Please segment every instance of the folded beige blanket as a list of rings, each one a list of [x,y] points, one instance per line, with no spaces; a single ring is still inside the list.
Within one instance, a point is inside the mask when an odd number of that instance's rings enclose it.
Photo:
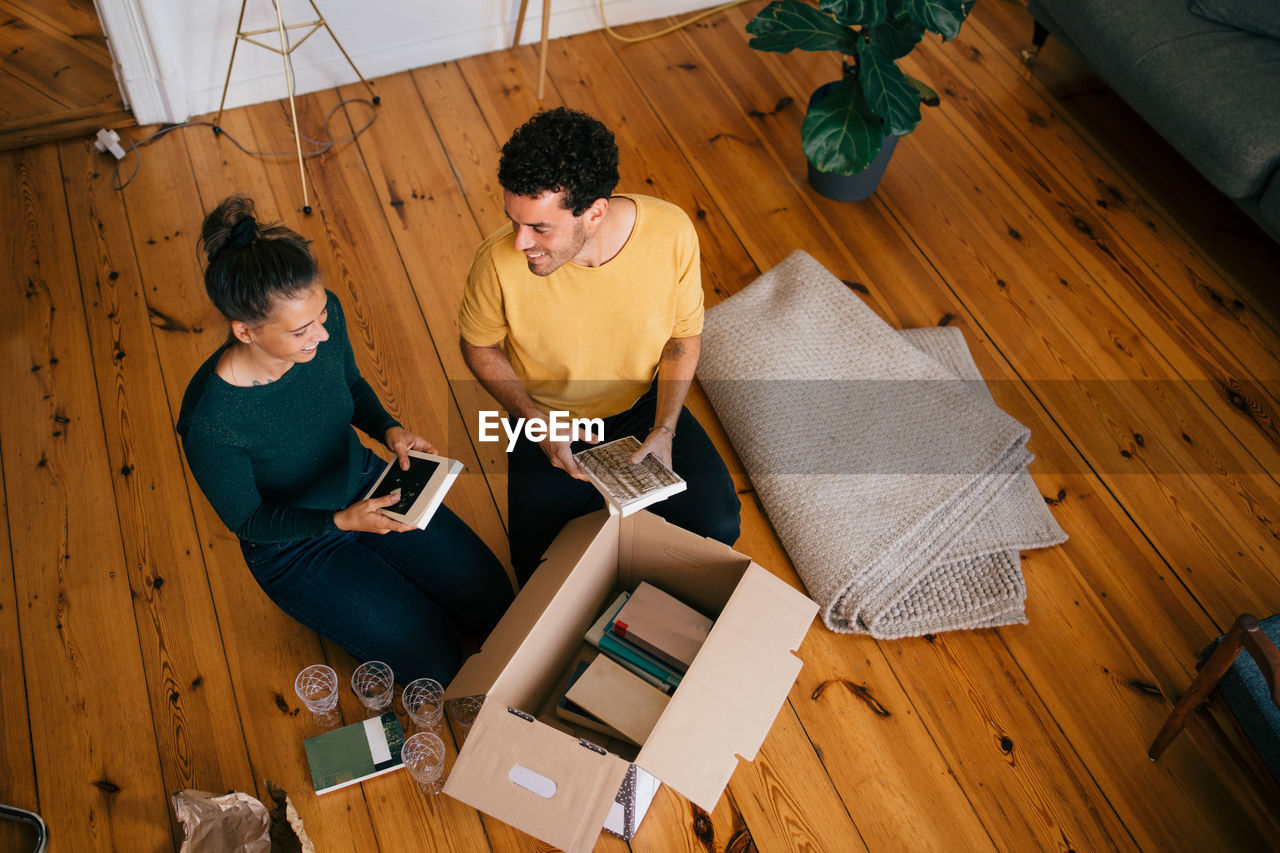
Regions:
[[[1061,543],[1066,539],[1026,472],[1028,430],[994,405],[956,328],[896,332],[809,255],[797,251],[746,289],[707,311],[698,376],[726,429],[783,544],[830,628],[888,638],[1023,622],[1025,591],[1017,550]]]

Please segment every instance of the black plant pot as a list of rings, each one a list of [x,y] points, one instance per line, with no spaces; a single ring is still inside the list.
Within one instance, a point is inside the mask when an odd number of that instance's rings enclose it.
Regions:
[[[851,202],[862,201],[874,194],[891,157],[899,137],[886,135],[879,153],[863,171],[850,175],[821,171],[815,168],[812,163],[808,163],[808,179],[812,188],[822,196],[836,201]],[[827,90],[837,84],[833,82],[824,85],[815,90],[808,101],[810,107],[822,99]]]

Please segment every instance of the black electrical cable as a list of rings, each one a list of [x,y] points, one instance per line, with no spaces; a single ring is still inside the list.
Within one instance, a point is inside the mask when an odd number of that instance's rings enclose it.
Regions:
[[[329,140],[317,140],[300,133],[300,138],[316,148],[312,150],[303,150],[303,159],[322,155],[334,147],[354,140],[372,125],[377,116],[380,99],[350,98],[340,102],[326,114],[322,124]],[[296,156],[296,150],[266,152],[250,150],[219,126],[207,121],[190,121],[168,125],[136,143],[121,133],[121,139],[127,146],[126,156],[130,151],[135,154],[134,169],[123,183],[119,181],[121,160],[115,160],[112,183],[113,189],[122,190],[137,177],[141,164],[141,147],[149,144],[173,131],[190,127],[206,126],[212,128],[215,135],[224,137],[246,154],[259,157]],[[334,140],[330,122],[336,112],[352,103],[368,104],[372,112],[366,121],[348,136]]]

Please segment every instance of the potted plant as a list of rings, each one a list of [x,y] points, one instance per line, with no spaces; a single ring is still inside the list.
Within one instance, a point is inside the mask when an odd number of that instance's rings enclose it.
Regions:
[[[921,119],[920,104],[937,105],[939,95],[922,82],[904,73],[895,62],[910,53],[928,31],[939,34],[946,41],[956,36],[974,0],[819,0],[817,7],[797,0],[774,0],[750,21],[745,29],[753,36],[748,45],[758,50],[787,53],[796,48],[812,51],[836,51],[842,55],[843,76],[813,92],[801,130],[802,148],[809,163],[810,184],[822,195],[844,201],[861,200],[873,194],[898,138],[912,131]]]

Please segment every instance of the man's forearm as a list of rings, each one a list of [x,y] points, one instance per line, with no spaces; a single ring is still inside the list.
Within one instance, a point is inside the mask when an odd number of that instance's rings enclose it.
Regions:
[[[658,366],[656,412],[653,426],[662,426],[674,433],[684,402],[693,379],[700,354],[700,335],[681,338],[671,338],[664,347]]]
[[[514,372],[509,360],[500,345],[484,347],[472,345],[464,339],[460,339],[460,347],[466,364],[483,387],[493,396],[500,406],[515,417],[544,417],[544,413],[531,398]]]

